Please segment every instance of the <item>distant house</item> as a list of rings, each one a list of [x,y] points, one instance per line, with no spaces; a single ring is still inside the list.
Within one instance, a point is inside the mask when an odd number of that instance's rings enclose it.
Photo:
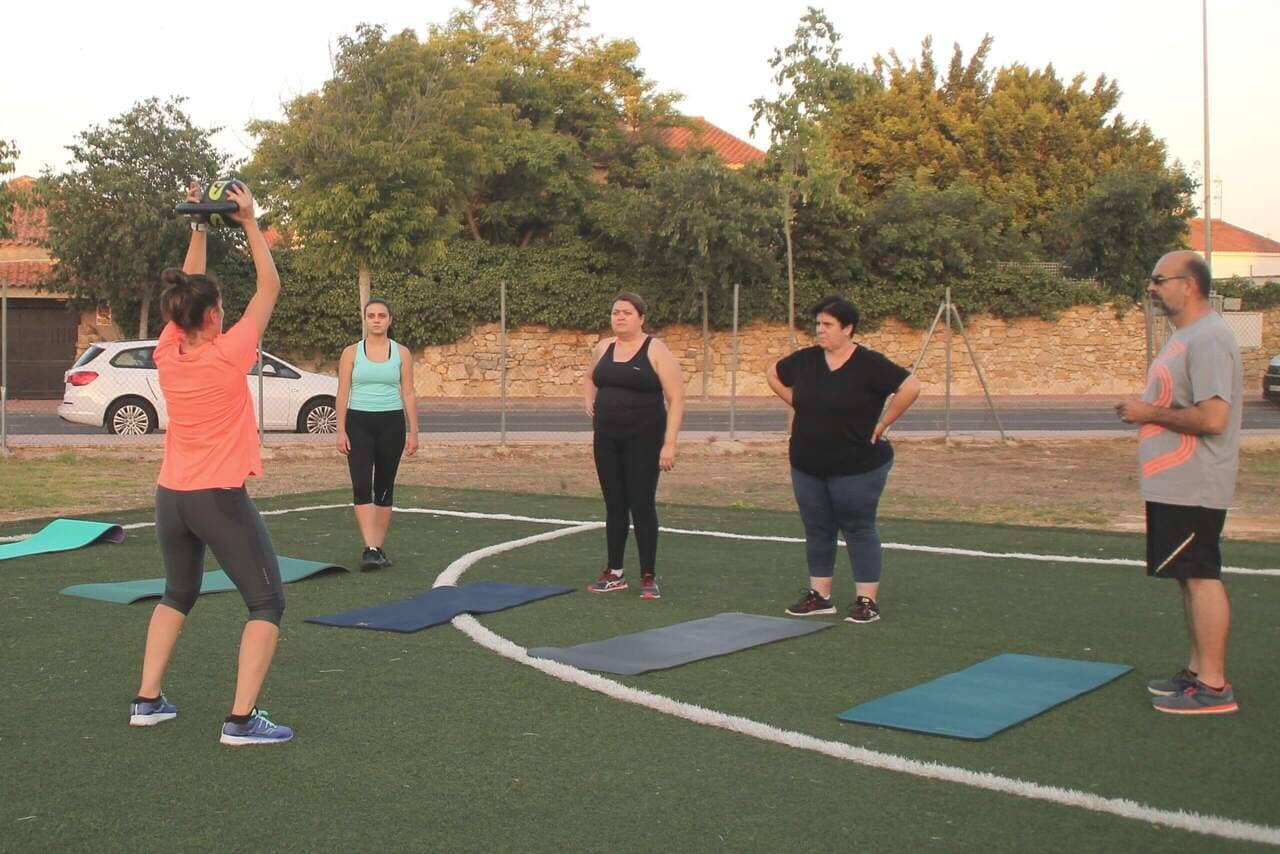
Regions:
[[[12,214],[12,237],[0,239],[0,284],[7,290],[8,320],[7,360],[8,376],[7,395],[12,398],[43,399],[60,398],[64,387],[63,375],[90,341],[121,337],[107,310],[73,311],[67,293],[42,289],[53,274],[54,262],[47,248],[48,232],[46,213],[42,208],[24,206],[19,202]],[[11,183],[20,193],[30,188],[35,180],[22,176]]]
[[[689,117],[692,127],[667,127],[660,130],[659,137],[669,148],[681,151],[691,147],[708,147],[731,169],[740,169],[749,165],[762,165],[765,159],[765,152],[710,123],[704,117]]]
[[[1260,284],[1270,280],[1280,281],[1280,242],[1268,238],[1219,219],[1213,219],[1211,228],[1212,248],[1211,268],[1215,279],[1237,276],[1251,279]],[[1190,232],[1188,240],[1189,247],[1204,256],[1205,250],[1204,220],[1200,217],[1189,220]]]

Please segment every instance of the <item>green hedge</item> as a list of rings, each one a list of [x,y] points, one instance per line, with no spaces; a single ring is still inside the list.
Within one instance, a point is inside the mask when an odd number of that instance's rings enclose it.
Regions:
[[[1241,309],[1247,311],[1262,311],[1280,306],[1280,282],[1268,282],[1261,287],[1242,277],[1234,277],[1227,280],[1214,280],[1213,287],[1217,293],[1225,297],[1239,297],[1242,301]]]
[[[701,298],[656,270],[574,239],[559,245],[521,248],[464,241],[450,243],[446,257],[425,275],[374,271],[371,292],[390,301],[395,321],[394,337],[411,348],[458,342],[477,324],[499,321],[499,283],[507,282],[508,328],[537,324],[562,329],[605,330],[612,298],[620,289],[639,292],[649,304],[648,322],[653,329],[679,322],[700,323]],[[343,279],[311,270],[306,253],[285,251],[275,254],[284,287],[267,337],[268,347],[285,356],[332,359],[360,335],[355,274]],[[964,316],[987,313],[1006,318],[1037,316],[1049,319],[1074,304],[1101,304],[1113,298],[1096,284],[1070,280],[1048,272],[1001,269],[960,279],[952,285],[953,299]],[[852,285],[841,289],[802,274],[797,279],[797,324],[808,326],[807,307],[829,293],[841,292],[859,307],[866,330],[892,316],[919,328],[931,323],[944,292],[911,291],[884,283]],[[785,323],[787,312],[785,279],[742,285],[739,317],[744,325],[754,319]],[[220,269],[229,317],[238,316],[253,289],[253,271],[246,258]],[[719,330],[732,324],[732,291],[722,287],[709,293],[710,324]]]

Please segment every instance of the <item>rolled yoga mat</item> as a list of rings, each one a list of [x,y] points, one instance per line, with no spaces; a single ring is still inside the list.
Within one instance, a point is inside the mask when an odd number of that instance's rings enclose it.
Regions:
[[[1112,681],[1133,669],[1127,665],[1003,653],[965,669],[848,709],[837,716],[840,720],[971,740],[982,740]]]
[[[573,587],[538,587],[489,581],[483,581],[461,586],[441,586],[409,599],[333,614],[306,618],[306,622],[341,627],[358,628],[409,633],[448,622],[461,613],[488,613],[508,609],[537,600],[573,592]]]
[[[147,598],[158,598],[163,596],[165,585],[163,577],[122,582],[80,584],[64,588],[61,592],[66,595],[121,604],[129,604]],[[283,583],[291,583],[328,571],[349,571],[345,567],[334,564],[277,556]],[[200,595],[232,591],[236,589],[228,575],[222,569],[204,573]]]
[[[565,648],[548,647],[532,648],[527,651],[531,657],[553,660],[580,668],[622,675],[635,675],[649,671],[669,668],[827,629],[833,624],[740,613],[723,613],[714,616]]]
[[[10,559],[38,554],[74,550],[97,542],[118,543],[123,541],[125,534],[121,526],[109,523],[70,519],[55,519],[35,534],[16,542],[0,544],[0,560]]]

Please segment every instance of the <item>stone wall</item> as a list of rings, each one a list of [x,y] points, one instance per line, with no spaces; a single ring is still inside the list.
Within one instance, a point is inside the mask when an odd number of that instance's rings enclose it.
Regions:
[[[982,315],[966,319],[966,330],[993,395],[1121,395],[1140,391],[1145,373],[1145,327],[1141,311],[1131,310],[1119,317],[1112,307],[1080,306],[1063,312],[1055,322],[1029,318],[1007,321]],[[509,331],[508,395],[515,397],[570,397],[579,395],[592,348],[603,334],[526,327]],[[499,395],[499,331],[496,324],[477,327],[468,338],[454,344],[426,348],[415,361],[415,386],[420,397],[495,397]],[[763,376],[769,365],[787,352],[786,326],[756,323],[742,330],[739,345],[738,395],[763,396],[770,394]],[[703,378],[701,331],[696,326],[678,325],[657,332],[681,363],[688,396],[701,395]],[[909,367],[919,355],[926,333],[891,320],[876,330],[856,336],[860,342]],[[1280,310],[1270,310],[1264,317],[1263,348],[1244,351],[1246,394],[1257,397],[1269,357],[1280,352]],[[708,393],[714,396],[729,395],[732,339],[729,332],[712,332]],[[932,338],[918,372],[926,394],[941,394],[945,388],[945,333],[941,326]],[[960,335],[954,334],[952,348],[953,394],[981,394],[981,386]],[[797,335],[800,346],[812,343],[806,334]]]

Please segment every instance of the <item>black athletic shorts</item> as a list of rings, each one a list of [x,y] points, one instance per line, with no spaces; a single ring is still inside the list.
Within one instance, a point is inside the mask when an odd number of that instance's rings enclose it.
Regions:
[[[1147,544],[1147,575],[1152,576],[1182,579],[1193,578],[1218,579],[1221,575],[1220,537],[1225,522],[1226,510],[1193,506],[1185,506],[1146,502]]]

